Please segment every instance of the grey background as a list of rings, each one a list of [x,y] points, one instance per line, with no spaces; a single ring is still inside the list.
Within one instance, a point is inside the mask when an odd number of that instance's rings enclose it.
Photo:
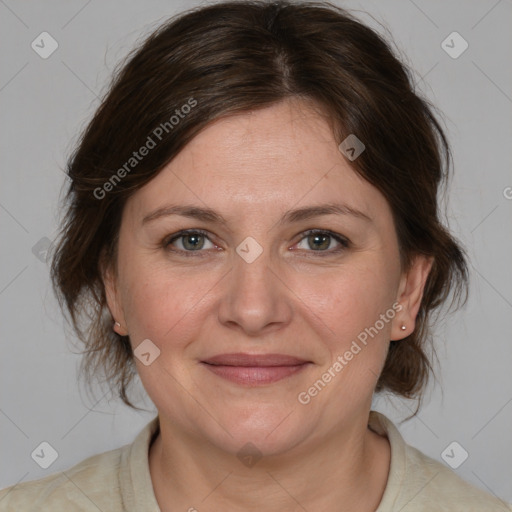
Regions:
[[[67,468],[90,455],[129,443],[156,412],[147,400],[148,413],[133,412],[101,389],[96,398],[88,396],[77,383],[76,367],[79,360],[49,285],[48,265],[33,254],[32,248],[43,238],[54,239],[60,214],[58,206],[65,162],[80,131],[91,116],[113,68],[140,38],[169,16],[199,2],[171,1],[24,1],[0,0],[2,63],[0,71],[1,151],[0,221],[2,237],[0,268],[1,391],[0,400],[0,487],[38,478]],[[441,453],[455,439],[470,455],[455,472],[470,482],[512,502],[512,380],[511,376],[512,284],[512,199],[511,150],[512,132],[511,1],[366,0],[337,3],[352,9],[360,9],[359,18],[382,31],[376,19],[391,31],[400,51],[416,71],[419,88],[441,109],[454,152],[455,174],[449,193],[448,217],[451,227],[467,247],[471,262],[472,288],[467,308],[439,323],[435,343],[441,364],[436,385],[431,387],[418,417],[398,425],[407,442],[442,462]],[[375,399],[375,407],[398,423],[411,413],[416,403],[382,397]],[[55,448],[60,456],[47,471],[40,468],[29,455],[44,440]],[[60,46],[46,61],[33,51],[30,43],[43,31],[48,31]],[[459,32],[470,46],[457,60],[450,57],[440,44],[453,31]]]

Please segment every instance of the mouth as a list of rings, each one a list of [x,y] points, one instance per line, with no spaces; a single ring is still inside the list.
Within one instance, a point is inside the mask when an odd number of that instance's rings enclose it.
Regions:
[[[280,354],[272,354],[254,355],[239,353],[222,354],[200,362],[203,366],[216,375],[232,382],[239,384],[251,386],[270,384],[299,373],[313,363],[297,357]]]

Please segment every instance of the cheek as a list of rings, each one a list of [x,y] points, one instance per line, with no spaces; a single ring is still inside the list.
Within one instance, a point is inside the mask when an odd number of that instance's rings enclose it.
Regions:
[[[334,338],[333,344],[342,344],[368,327],[374,325],[381,315],[391,308],[394,301],[396,286],[393,269],[387,269],[381,264],[373,265],[351,265],[343,266],[320,279],[302,279],[295,284],[299,296],[308,297],[304,301],[305,305],[321,319],[327,329],[331,334],[330,338]]]
[[[392,320],[396,314],[392,306],[395,301],[394,291],[396,286],[394,269],[389,268],[382,262],[374,262],[370,265],[368,261],[363,265],[348,265],[332,273],[329,279],[324,279],[320,287],[309,285],[302,288],[302,293],[310,297],[310,308],[312,313],[322,320],[325,336],[320,337],[327,355],[317,377],[325,382],[332,382],[320,401],[332,400],[340,405],[360,400],[362,396],[368,396],[372,394],[386,357]]]
[[[208,302],[208,296],[218,279],[212,275],[195,273],[188,276],[187,272],[174,269],[171,271],[168,265],[160,265],[150,266],[147,261],[137,265],[135,261],[131,268],[126,267],[126,276],[133,276],[127,279],[128,283],[123,292],[124,310],[132,344],[136,345],[144,339],[148,338],[161,348],[172,349],[189,339],[187,332],[198,328],[201,324],[192,320],[200,313],[202,306]]]

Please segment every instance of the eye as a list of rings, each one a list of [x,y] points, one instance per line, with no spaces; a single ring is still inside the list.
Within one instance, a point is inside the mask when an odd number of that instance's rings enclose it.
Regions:
[[[321,256],[339,253],[348,248],[350,244],[346,238],[336,233],[327,230],[313,229],[303,233],[303,237],[295,246],[301,250],[317,253],[316,255]],[[184,230],[174,234],[169,237],[162,242],[163,247],[167,250],[189,256],[198,256],[202,253],[207,252],[201,249],[219,249],[216,245],[212,243],[208,236],[207,231],[197,230]],[[299,247],[305,243],[307,247]]]
[[[189,231],[182,231],[172,236],[163,242],[163,244],[166,249],[173,250],[177,252],[187,253],[196,252],[204,252],[200,249],[211,249],[216,247],[209,239],[206,233],[200,230],[191,230]],[[171,246],[177,247],[175,250],[169,247]],[[208,242],[211,246],[207,246]]]
[[[310,230],[304,233],[305,235],[297,245],[297,248],[300,244],[305,243],[307,247],[298,247],[302,249],[306,250],[311,249],[313,250],[308,252],[326,253],[329,254],[338,253],[349,247],[349,241],[344,237],[338,234],[324,230]],[[333,245],[337,245],[338,243],[338,247],[333,249]]]

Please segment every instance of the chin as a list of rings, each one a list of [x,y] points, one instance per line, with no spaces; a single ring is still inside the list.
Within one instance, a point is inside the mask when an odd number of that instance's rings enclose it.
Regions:
[[[311,424],[309,430],[306,418],[300,417],[292,408],[274,404],[263,406],[250,406],[246,405],[238,410],[230,410],[227,415],[217,414],[216,417],[224,429],[220,427],[212,430],[212,422],[202,426],[204,435],[210,438],[213,443],[230,453],[237,455],[250,443],[263,455],[278,455],[291,449],[307,437],[307,431],[313,429]]]

